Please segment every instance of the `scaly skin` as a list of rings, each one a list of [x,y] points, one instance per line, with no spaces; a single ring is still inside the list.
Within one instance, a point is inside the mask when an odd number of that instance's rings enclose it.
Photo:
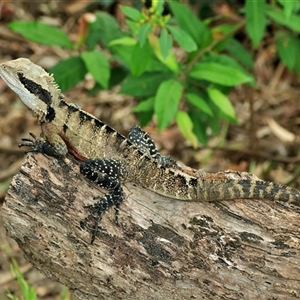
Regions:
[[[300,192],[296,189],[270,182],[248,179],[212,179],[201,172],[196,176],[189,175],[171,165],[162,165],[160,160],[152,156],[150,151],[145,151],[136,144],[131,142],[122,135],[90,114],[80,109],[75,105],[66,103],[62,94],[51,76],[39,66],[24,58],[20,58],[0,64],[0,75],[10,88],[16,92],[24,104],[28,106],[41,124],[42,134],[47,146],[43,148],[43,152],[62,157],[71,151],[79,160],[111,159],[119,162],[125,171],[126,176],[118,177],[121,182],[130,181],[135,183],[162,195],[181,200],[204,201],[220,201],[234,199],[267,199],[288,202],[300,206]]]

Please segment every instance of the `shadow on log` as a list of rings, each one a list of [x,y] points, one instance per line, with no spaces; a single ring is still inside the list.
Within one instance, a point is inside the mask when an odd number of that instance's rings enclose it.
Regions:
[[[30,262],[47,276],[67,286],[73,290],[78,299],[295,299],[300,298],[300,209],[285,204],[268,201],[241,200],[205,203],[201,202],[184,202],[164,197],[129,183],[123,186],[127,197],[120,207],[119,227],[114,222],[114,208],[105,213],[100,224],[100,230],[93,245],[90,245],[91,237],[90,231],[81,228],[80,223],[89,213],[83,206],[93,204],[93,197],[100,195],[100,191],[82,178],[79,173],[79,166],[69,158],[59,160],[37,154],[28,155],[18,174],[14,177],[1,211],[1,215],[8,235],[16,240]]]

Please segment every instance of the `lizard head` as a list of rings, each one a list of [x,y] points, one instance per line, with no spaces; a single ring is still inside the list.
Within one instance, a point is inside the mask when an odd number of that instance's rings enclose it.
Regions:
[[[20,98],[25,105],[30,108],[39,121],[44,122],[51,122],[55,116],[54,106],[58,105],[62,98],[61,93],[52,76],[47,73],[44,69],[25,58],[18,58],[20,59],[13,60],[0,64],[0,75],[5,82]]]

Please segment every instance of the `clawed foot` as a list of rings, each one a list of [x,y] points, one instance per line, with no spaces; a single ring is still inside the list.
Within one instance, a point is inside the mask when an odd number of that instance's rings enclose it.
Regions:
[[[91,240],[91,244],[93,244],[94,241],[98,231],[99,227],[99,223],[101,219],[103,214],[99,214],[95,216],[94,213],[91,213],[90,215],[81,221],[80,220],[80,225],[82,229],[85,229],[87,227],[90,229],[90,227],[88,226],[86,226],[92,219],[94,220],[93,223],[94,224],[91,229],[92,236]]]
[[[97,235],[99,228],[99,223],[105,211],[103,211],[103,202],[101,202],[102,197],[99,202],[95,204],[91,205],[83,206],[90,211],[90,213],[86,218],[79,222],[82,229],[84,229],[87,227],[92,230],[91,231],[92,235],[91,242],[92,245]],[[116,205],[115,210],[115,222],[118,226],[119,224],[119,207],[120,206]],[[91,222],[93,224],[92,227],[86,225]],[[100,197],[95,197],[94,200],[98,198]]]
[[[161,155],[157,157],[157,159],[158,163],[159,163],[165,167],[168,167],[176,169],[182,170],[182,169],[177,163],[176,159],[175,159],[168,155]]]
[[[20,148],[23,147],[28,147],[30,148],[25,151],[26,154],[32,152],[38,153],[42,153],[53,157],[57,157],[57,158],[65,156],[67,153],[67,149],[65,144],[58,144],[56,148],[47,141],[42,138],[37,138],[33,133],[29,133],[32,138],[22,138],[23,143],[18,144]]]
[[[32,133],[29,133],[32,138],[24,138],[20,139],[25,143],[21,143],[17,146],[19,146],[19,148],[24,147],[30,147],[29,149],[25,150],[25,152],[26,154],[32,152],[38,152],[43,153],[44,148],[44,144],[47,142],[45,140],[39,139]]]

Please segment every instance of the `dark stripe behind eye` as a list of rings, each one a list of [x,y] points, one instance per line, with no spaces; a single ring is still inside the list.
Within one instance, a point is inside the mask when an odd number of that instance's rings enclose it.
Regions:
[[[20,81],[26,89],[37,97],[43,102],[47,105],[47,109],[46,120],[50,122],[51,121],[55,118],[55,111],[51,105],[52,105],[52,96],[50,92],[45,89],[39,84],[25,77],[23,73],[19,72],[17,74],[19,78]]]

